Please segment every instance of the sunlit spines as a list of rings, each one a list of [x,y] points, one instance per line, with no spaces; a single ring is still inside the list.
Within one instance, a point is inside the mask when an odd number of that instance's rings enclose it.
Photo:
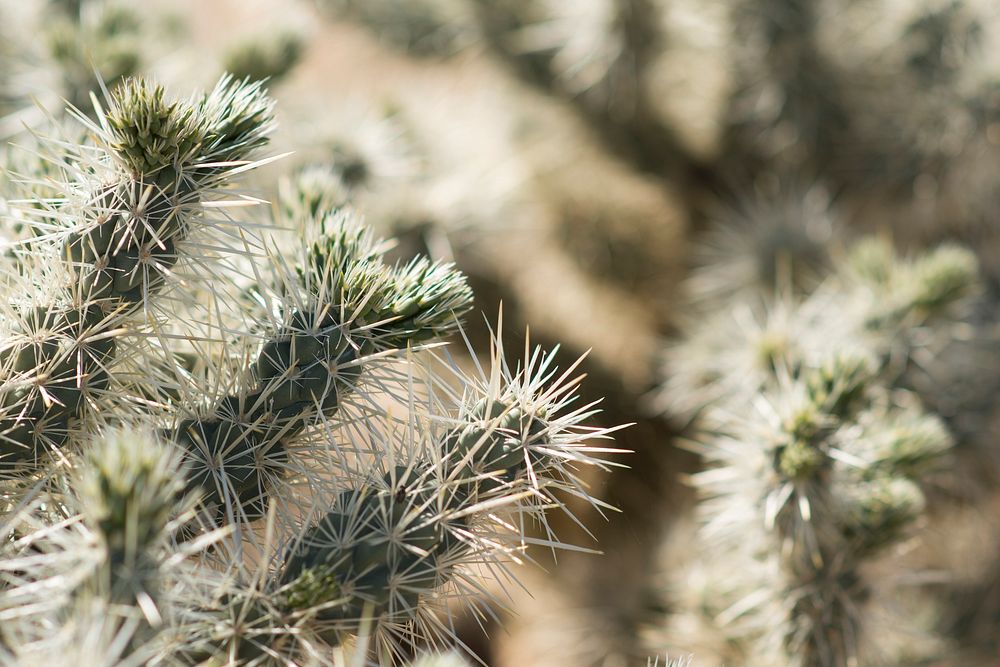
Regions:
[[[198,100],[167,102],[164,90],[140,79],[128,80],[112,97],[107,113],[102,117],[108,148],[128,168],[127,176],[95,193],[87,224],[65,242],[66,261],[78,263],[86,297],[93,299],[118,298],[132,303],[146,300],[150,292],[158,288],[178,260],[177,245],[190,234],[205,194],[225,182],[232,170],[264,144],[272,125],[271,103],[258,84],[239,83],[223,76],[215,90]]]
[[[387,473],[381,483],[341,493],[334,509],[307,530],[282,570],[282,594],[290,609],[314,609],[320,623],[344,633],[357,634],[366,620],[376,624],[380,619],[390,622],[408,621],[414,618],[421,595],[427,595],[446,581],[453,566],[474,550],[457,535],[468,530],[464,521],[448,517],[457,509],[447,507],[442,511],[435,497],[439,492],[440,481],[417,474],[392,482]]]
[[[247,513],[247,518],[259,517],[266,506],[267,478],[278,476],[287,459],[287,448],[308,428],[336,416],[345,395],[353,391],[363,376],[367,359],[444,335],[458,327],[456,318],[470,307],[471,294],[462,275],[452,269],[418,261],[405,270],[387,267],[380,259],[379,242],[347,211],[322,211],[320,236],[308,244],[301,264],[280,275],[272,299],[276,311],[242,385],[210,408],[179,421],[174,437],[190,450],[195,483],[205,487],[211,505]]]
[[[333,661],[331,645],[370,643],[381,662],[401,662],[407,648],[422,637],[439,646],[455,642],[457,622],[443,603],[454,599],[475,607],[474,595],[487,592],[472,570],[508,577],[511,563],[529,559],[528,546],[565,547],[544,519],[545,511],[568,509],[567,493],[601,508],[576,470],[612,450],[591,446],[614,430],[583,426],[594,405],[576,405],[575,365],[562,377],[554,368],[554,353],[529,352],[522,368],[501,370],[479,383],[458,378],[443,402],[430,398],[434,361],[414,372],[472,307],[466,279],[451,265],[418,260],[393,266],[382,259],[386,244],[367,236],[340,203],[305,196],[288,216],[307,228],[326,217],[331,224],[300,257],[319,247],[317,262],[282,255],[253,228],[289,219],[232,221],[227,208],[261,201],[240,193],[223,200],[233,176],[256,166],[252,154],[271,128],[270,102],[259,85],[223,80],[212,94],[174,102],[157,87],[135,81],[109,94],[95,122],[75,113],[88,131],[84,142],[55,140],[50,148],[61,182],[55,195],[30,202],[38,246],[21,245],[25,281],[11,280],[3,327],[14,333],[0,358],[4,381],[0,417],[19,415],[47,440],[27,446],[15,437],[18,453],[57,450],[43,469],[13,474],[48,494],[9,538],[0,611],[27,619],[13,630],[34,638],[79,613],[75,603],[110,595],[109,630],[94,629],[94,656],[112,661],[167,662],[192,656],[232,662]],[[335,544],[314,534],[337,514],[358,518],[361,528]],[[111,425],[142,423],[145,435],[127,446]],[[317,566],[297,568],[299,547],[313,550]],[[109,634],[117,644],[106,652],[95,641]],[[136,443],[150,445],[145,457],[130,458]],[[70,439],[64,448],[48,443],[64,430]],[[470,427],[476,442],[449,437]],[[93,432],[109,435],[114,442],[94,442]],[[30,320],[39,312],[47,320],[36,327]],[[197,509],[172,500],[185,495]],[[222,537],[206,554],[197,549]]]
[[[16,250],[22,261],[8,277],[9,285],[27,287],[30,299],[11,305],[7,318],[12,334],[3,354],[3,429],[6,458],[11,461],[39,458],[46,448],[58,448],[65,439],[71,422],[110,391],[119,338],[133,332],[128,319],[143,305],[149,324],[157,325],[150,297],[161,290],[179,259],[178,245],[188,237],[199,218],[202,196],[225,181],[233,159],[245,157],[263,142],[270,127],[270,103],[257,86],[234,84],[224,78],[215,92],[199,104],[166,101],[163,89],[132,79],[112,94],[107,112],[101,112],[100,126],[81,118],[97,135],[97,146],[81,145],[65,149],[55,174],[68,180],[55,183],[66,195],[32,211],[38,234]],[[214,164],[201,173],[205,160],[228,159],[225,170]],[[52,139],[52,151],[64,145]],[[37,431],[44,424],[46,435]]]
[[[162,575],[160,567],[171,534],[171,523],[189,506],[183,495],[185,471],[178,452],[151,433],[133,429],[106,432],[84,456],[74,488],[84,516],[99,536],[106,555],[97,586],[99,590],[106,586],[108,598],[113,603],[139,606],[158,623],[161,612],[154,611],[161,598]]]
[[[315,642],[341,644],[368,632],[387,657],[398,650],[398,642],[410,635],[447,637],[451,631],[430,611],[446,598],[465,599],[479,587],[466,571],[472,566],[508,578],[507,562],[521,559],[528,544],[557,548],[565,546],[546,524],[545,512],[567,509],[566,498],[575,495],[600,507],[576,472],[581,465],[605,465],[596,457],[616,450],[592,445],[615,429],[589,428],[580,423],[594,416],[593,406],[572,407],[579,378],[556,370],[553,357],[538,350],[530,351],[522,367],[508,370],[498,343],[489,376],[471,378],[455,367],[454,376],[431,374],[422,388],[423,371],[409,379],[408,417],[393,427],[363,420],[339,426],[329,433],[345,451],[371,451],[375,462],[330,471],[335,479],[312,488],[314,493],[329,486],[330,509],[296,528],[297,519],[278,510],[293,532],[276,567],[275,580],[259,592],[278,607],[275,622],[296,624],[303,638],[313,636]],[[537,521],[543,525],[541,538],[527,533]]]
[[[756,400],[754,415],[742,416],[735,405],[726,409],[732,414],[713,421],[726,429],[725,434],[701,434],[699,447],[710,467],[693,478],[703,497],[700,507],[708,557],[723,565],[727,559],[764,559],[772,565],[753,576],[732,573],[732,585],[716,621],[731,637],[742,637],[749,655],[777,655],[795,665],[840,665],[866,652],[869,642],[864,627],[869,597],[878,583],[865,580],[862,563],[904,538],[924,508],[923,492],[906,474],[911,470],[919,478],[919,469],[882,464],[859,425],[888,419],[877,412],[883,396],[869,359],[860,367],[848,357],[810,370],[811,379],[793,380],[787,377]],[[948,444],[915,433],[913,448],[929,459],[940,455]],[[781,599],[795,602],[782,606]]]
[[[83,409],[99,400],[110,387],[110,370],[116,350],[116,339],[107,333],[108,316],[96,306],[78,309],[68,302],[51,306],[15,307],[8,313],[13,331],[0,352],[0,371],[5,379],[0,389],[3,428],[1,449],[4,453],[4,468],[19,461],[34,462],[52,449],[60,447],[69,436],[70,422]]]
[[[450,264],[434,263],[420,257],[403,266],[390,267],[382,262],[381,253],[384,247],[350,212],[336,211],[321,218],[322,233],[312,244],[298,274],[306,290],[314,292],[319,303],[327,303],[339,310],[338,317],[347,318],[352,328],[368,337],[375,349],[381,350],[405,347],[407,343],[417,344],[455,332],[458,319],[471,308],[472,294],[463,275]]]
[[[608,455],[622,454],[624,450],[602,445],[617,431],[627,426],[599,427],[587,423],[601,412],[597,403],[583,403],[578,392],[583,376],[576,373],[582,358],[561,369],[557,364],[557,349],[547,350],[527,344],[522,358],[514,364],[507,359],[504,346],[499,336],[493,336],[486,364],[476,366],[476,371],[468,373],[452,368],[454,386],[447,390],[460,407],[459,418],[464,425],[444,451],[454,462],[471,466],[486,483],[477,490],[487,497],[492,488],[499,494],[527,492],[517,506],[544,521],[544,509],[555,508],[566,509],[565,500],[558,497],[561,492],[599,507],[604,505],[590,495],[577,472],[588,466],[606,467],[620,465]]]
[[[185,102],[164,100],[165,92],[161,86],[152,85],[142,79],[128,79],[113,95],[107,112],[104,117],[109,131],[109,146],[135,177],[156,178],[161,170],[171,166],[189,164],[204,140],[207,129],[193,106]],[[170,184],[166,179],[164,185]]]

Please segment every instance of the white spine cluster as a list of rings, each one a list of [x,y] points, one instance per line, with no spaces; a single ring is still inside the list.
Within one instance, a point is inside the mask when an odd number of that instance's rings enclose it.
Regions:
[[[402,665],[414,640],[448,646],[454,633],[441,601],[472,603],[482,594],[481,572],[509,578],[509,563],[524,560],[528,543],[562,547],[544,517],[574,495],[595,504],[575,470],[616,449],[594,445],[612,431],[585,427],[594,405],[576,405],[579,376],[555,369],[553,354],[533,349],[512,369],[497,338],[487,370],[471,376],[437,351],[471,306],[472,293],[455,267],[422,259],[392,266],[382,259],[387,244],[375,238],[338,195],[303,177],[284,187],[273,224],[304,230],[293,253],[258,235],[256,223],[229,214],[259,200],[231,189],[235,176],[260,164],[251,160],[273,125],[272,104],[259,84],[224,77],[209,94],[172,102],[161,88],[136,79],[123,82],[92,121],[78,114],[91,138],[86,144],[50,142],[59,195],[17,204],[35,233],[14,247],[2,310],[5,339],[0,350],[0,412],[5,538],[0,590],[3,650],[20,665],[73,654],[75,637],[106,665],[212,661],[234,665],[332,663],[338,650]]]

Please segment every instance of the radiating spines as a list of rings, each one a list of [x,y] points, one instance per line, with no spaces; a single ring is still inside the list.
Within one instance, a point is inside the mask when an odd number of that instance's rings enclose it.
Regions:
[[[226,522],[239,522],[259,519],[266,512],[271,491],[282,478],[288,462],[287,442],[297,435],[302,426],[288,420],[271,420],[271,414],[264,408],[255,412],[250,406],[235,408],[240,396],[231,396],[224,399],[206,414],[193,414],[180,419],[174,429],[168,431],[167,436],[180,446],[188,472],[187,490]]]
[[[834,263],[833,258],[844,243],[845,232],[831,197],[821,185],[799,186],[782,183],[769,189],[763,188],[741,197],[731,206],[717,205],[712,225],[695,249],[695,267],[683,288],[686,299],[699,311],[717,308],[724,300],[762,295],[766,298],[779,292],[797,296],[810,292],[822,282]]]
[[[0,372],[4,381],[0,387],[0,449],[3,453],[3,468],[21,463],[33,463],[50,451],[61,447],[69,436],[72,419],[84,409],[99,402],[109,391],[116,347],[115,337],[106,331],[109,316],[96,306],[78,308],[68,303],[57,303],[50,306],[15,306],[8,313],[12,330],[0,351]]]
[[[59,183],[67,195],[65,202],[57,202],[37,216],[36,228],[61,241],[61,260],[68,266],[67,286],[82,303],[101,301],[107,307],[149,305],[151,295],[160,291],[183,255],[188,254],[201,261],[200,245],[184,243],[214,227],[203,207],[230,178],[265,141],[272,124],[270,100],[256,84],[238,84],[224,77],[212,94],[186,101],[169,100],[163,88],[141,79],[129,79],[111,93],[107,110],[102,112],[99,125],[79,117],[96,136],[96,146],[79,146],[62,170],[80,182]],[[212,244],[214,255],[225,244]],[[59,143],[50,150],[62,150]],[[64,234],[52,233],[62,227]]]
[[[487,377],[471,378],[454,367],[455,378],[429,376],[427,387],[413,387],[421,375],[401,379],[410,389],[406,421],[389,427],[362,419],[340,427],[337,449],[368,451],[375,464],[356,463],[333,473],[337,480],[328,485],[329,508],[296,527],[297,519],[280,513],[293,529],[273,581],[265,587],[284,620],[297,618],[316,641],[339,644],[368,631],[387,656],[398,650],[398,642],[408,636],[447,637],[451,632],[427,611],[446,598],[467,599],[477,586],[466,571],[472,566],[509,577],[505,564],[533,542],[558,549],[563,546],[544,519],[547,511],[569,510],[566,498],[574,495],[601,507],[587,492],[578,468],[589,465],[605,465],[597,457],[615,450],[594,445],[615,430],[582,425],[594,415],[593,405],[575,405],[579,378],[556,369],[553,355],[530,349],[522,367],[507,369],[500,347]],[[545,525],[543,539],[526,533],[535,521]]]
[[[487,549],[473,538],[468,521],[443,508],[440,471],[429,464],[413,461],[388,471],[375,465],[365,473],[342,474],[340,481],[351,486],[330,485],[305,512],[295,517],[279,509],[279,521],[292,530],[274,551],[266,576],[241,570],[240,583],[211,605],[211,615],[197,625],[209,655],[214,645],[224,647],[224,653],[250,662],[272,659],[299,660],[309,655],[328,654],[333,646],[364,652],[369,641],[383,664],[397,664],[407,642],[417,636],[435,645],[453,636],[447,626],[427,610],[452,594],[463,599],[472,592],[464,577],[453,579],[457,567],[477,561],[476,553]],[[459,588],[460,593],[441,593],[445,584]],[[304,515],[314,517],[303,523]]]
[[[470,308],[471,294],[462,275],[453,269],[418,260],[404,269],[386,266],[381,259],[382,244],[349,210],[322,211],[320,234],[306,241],[299,263],[278,277],[278,285],[264,299],[274,306],[256,338],[263,341],[254,350],[247,373],[211,405],[187,412],[179,421],[171,436],[189,450],[193,467],[192,484],[204,488],[206,503],[247,519],[260,518],[267,505],[267,493],[288,463],[288,448],[317,424],[334,421],[345,397],[357,388],[372,360],[410,345],[417,346],[457,329],[457,316]]]
[[[129,78],[113,93],[107,112],[104,116],[109,132],[109,146],[134,177],[155,179],[159,172],[169,166],[189,164],[204,140],[207,129],[193,106],[186,102],[165,100],[165,90],[140,78]]]
[[[384,315],[389,331],[386,344],[399,347],[404,341],[417,344],[437,338],[443,338],[455,332],[458,318],[472,309],[472,294],[465,277],[451,263],[433,262],[425,258],[417,258],[404,265],[395,267],[392,272],[392,297],[383,296],[381,311],[369,317],[377,320]]]
[[[811,569],[820,569],[837,550],[841,540],[834,515],[835,473],[840,457],[852,455],[850,449],[842,447],[836,436],[852,424],[857,413],[866,406],[876,378],[876,367],[867,356],[838,352],[816,368],[807,370],[796,383],[784,378],[780,391],[789,393],[792,401],[780,416],[779,433],[772,452],[776,476],[775,485],[766,502],[765,523],[775,527],[782,544],[782,556],[799,577]],[[807,559],[805,568],[797,559]]]
[[[108,627],[92,629],[94,659],[140,663],[173,660],[169,652],[195,653],[182,630],[221,611],[208,633],[221,662],[326,661],[331,645],[352,634],[362,643],[368,621],[378,615],[377,652],[401,656],[403,643],[426,633],[434,643],[449,635],[451,620],[433,620],[430,608],[447,596],[469,600],[476,581],[466,568],[480,566],[506,576],[508,559],[525,553],[528,545],[563,546],[546,525],[542,537],[524,531],[551,509],[565,509],[565,491],[599,507],[577,470],[612,450],[594,446],[613,430],[584,426],[595,408],[575,402],[579,379],[554,370],[554,353],[529,352],[521,367],[452,388],[445,411],[419,387],[413,424],[419,446],[403,430],[375,443],[364,431],[403,423],[389,402],[399,399],[413,358],[437,347],[434,340],[454,332],[472,302],[466,281],[452,266],[421,260],[391,267],[382,260],[384,244],[351,227],[334,232],[320,259],[269,281],[257,251],[271,249],[249,229],[211,211],[256,200],[220,201],[231,177],[248,168],[271,127],[271,104],[260,86],[224,78],[213,93],[173,102],[161,88],[134,79],[114,91],[94,122],[76,114],[91,136],[76,147],[52,143],[61,189],[38,209],[39,249],[24,283],[11,280],[8,289],[32,282],[31,294],[6,308],[9,341],[0,347],[0,397],[0,432],[33,457],[62,432],[74,437],[44,471],[46,499],[34,507],[29,540],[12,532],[5,541],[15,555],[0,570],[15,596],[0,591],[4,611],[40,615],[30,632],[59,627],[83,598],[110,598]],[[200,585],[166,576],[169,569],[184,561],[218,576],[220,595],[181,599]],[[303,195],[295,218],[348,215],[332,197]],[[231,541],[191,560],[195,546],[175,543],[196,533],[195,545],[212,541],[211,528],[223,521]],[[340,545],[316,536],[348,515],[358,519],[360,532],[340,531]],[[102,428],[134,419],[156,430],[136,435]],[[469,427],[477,433],[473,444],[448,437]],[[268,553],[275,525],[280,532],[278,553]],[[59,591],[59,600],[38,600],[38,590]],[[277,273],[295,261],[273,257]],[[16,433],[32,428],[30,447]],[[109,636],[118,652],[97,644]],[[200,510],[188,513],[184,495]],[[247,266],[253,279],[234,275]],[[93,430],[109,440],[91,440]]]
[[[514,497],[529,489],[533,491],[516,503],[525,509],[541,511],[554,501],[551,486],[560,488],[580,482],[576,477],[576,463],[595,462],[586,450],[587,433],[574,430],[575,423],[559,423],[557,414],[550,422],[549,405],[517,400],[509,396],[499,397],[483,396],[465,410],[461,419],[466,425],[449,432],[442,443],[443,454],[448,457],[448,465],[457,471],[451,474],[464,482],[465,492],[478,499]],[[581,489],[572,489],[579,494]]]
[[[207,159],[244,157],[263,141],[270,124],[270,104],[258,87],[236,85],[227,80],[197,108],[194,103],[166,101],[164,89],[133,79],[112,93],[108,111],[102,115],[100,126],[79,118],[94,131],[98,143],[67,148],[53,139],[51,150],[63,152],[51,160],[65,181],[54,184],[67,196],[46,203],[32,222],[38,233],[20,248],[19,263],[6,282],[14,289],[24,291],[15,297],[6,318],[10,331],[0,362],[3,377],[0,424],[7,461],[35,460],[47,449],[60,448],[68,436],[70,424],[111,392],[120,338],[133,332],[128,319],[144,305],[147,325],[160,326],[150,297],[161,291],[179,260],[178,246],[191,235],[207,189],[221,185],[223,170],[197,172]],[[151,371],[144,380],[158,380]]]
[[[206,131],[199,170],[206,177],[221,173],[233,166],[225,163],[246,160],[267,143],[269,135],[275,127],[273,99],[269,97],[261,81],[239,80],[229,75],[223,75],[212,91],[203,97],[195,106]]]
[[[299,279],[313,300],[334,311],[355,330],[369,339],[374,348],[380,350],[405,348],[408,343],[418,344],[456,332],[460,317],[471,309],[473,295],[464,276],[451,265],[418,258],[405,265],[391,267],[382,262],[381,253],[385,246],[376,240],[354,215],[345,210],[326,215],[321,221],[322,233],[310,245],[303,266],[298,269]]]
[[[320,215],[309,222],[318,223],[319,230],[306,244],[304,256],[295,270],[300,282],[305,289],[315,293],[318,299],[333,302],[350,299],[345,293],[349,274],[360,267],[378,266],[386,243],[375,237],[370,227],[366,226],[358,214],[346,209],[335,208],[331,210],[320,209]]]
[[[71,286],[83,303],[103,302],[109,305],[120,303],[132,305],[144,303],[163,286],[179,259],[178,245],[190,231],[186,224],[193,215],[196,204],[189,194],[169,193],[153,183],[145,184],[140,181],[121,184],[102,191],[86,213],[88,220],[72,231],[63,244],[63,260],[67,262],[73,282]]]
[[[306,530],[282,569],[280,592],[290,609],[313,609],[321,625],[356,635],[365,621],[395,623],[413,621],[422,595],[427,596],[447,581],[455,565],[474,551],[459,535],[469,530],[464,520],[449,516],[457,513],[460,507],[442,509],[438,497],[442,491],[439,479],[426,468],[423,473],[415,472],[420,465],[385,475],[379,480],[339,494],[333,509]]]
[[[404,275],[411,285],[411,292],[396,287],[395,270],[382,264],[369,232],[359,225],[339,227],[325,244],[312,245],[307,266],[278,299],[280,320],[268,324],[245,377],[209,406],[182,416],[171,436],[188,450],[192,467],[191,484],[203,489],[206,504],[224,510],[229,515],[251,520],[261,517],[267,505],[268,494],[289,464],[289,448],[302,440],[309,451],[321,450],[324,444],[306,437],[310,428],[336,420],[346,397],[356,390],[381,353],[427,341],[416,334],[435,335],[440,327],[455,327],[451,301],[446,312],[433,310],[441,295],[433,292],[421,301],[420,289],[432,289],[436,279],[428,274]],[[387,315],[380,311],[404,296],[413,300],[406,313],[416,317],[416,325],[396,326],[402,312]],[[461,295],[469,295],[462,276],[451,270],[446,277],[462,286]],[[353,281],[364,271],[373,279],[366,287]],[[425,306],[431,309],[429,318],[419,319]]]
[[[443,452],[450,460],[450,465],[457,469],[457,477],[466,480],[467,493],[485,496],[522,481],[529,466],[541,464],[541,456],[531,452],[531,445],[543,442],[542,434],[547,428],[547,424],[534,415],[524,415],[518,407],[481,399],[464,414],[465,426],[449,432],[443,442]]]
[[[167,190],[178,186],[177,180],[187,183],[190,189],[215,185],[219,176],[238,165],[230,164],[245,160],[266,143],[268,134],[273,130],[273,102],[267,95],[260,82],[238,81],[227,75],[222,77],[210,93],[187,100],[168,100],[162,87],[140,78],[127,79],[112,95],[108,109],[102,118],[107,134],[105,141],[134,178],[156,183]]]
[[[851,351],[833,352],[827,361],[794,374],[782,373],[753,400],[749,411],[739,404],[722,405],[713,409],[717,412],[712,418],[713,430],[699,434],[697,447],[708,459],[710,469],[695,476],[694,482],[707,496],[756,507],[765,527],[783,529],[776,522],[785,507],[791,507],[799,518],[809,524],[816,508],[809,508],[811,494],[818,493],[824,503],[832,482],[831,471],[840,458],[838,432],[854,422],[857,414],[868,406],[871,392],[876,389],[877,368],[870,357]],[[755,488],[749,496],[738,497]]]
[[[102,578],[106,577],[109,599],[117,603],[131,605],[156,604],[160,591],[160,563],[171,533],[171,523],[187,508],[183,495],[185,474],[180,453],[151,432],[138,429],[116,429],[104,433],[85,454],[78,472],[74,490],[85,518],[100,538],[106,557]]]
[[[352,339],[350,329],[340,322],[336,305],[314,303],[315,311],[285,306],[280,321],[261,324],[263,331],[242,341],[247,354],[241,358],[243,370],[219,386],[207,387],[183,403],[169,437],[183,447],[190,468],[189,487],[199,494],[206,507],[213,508],[231,520],[241,521],[261,518],[267,509],[270,494],[291,465],[289,449],[301,440],[309,429],[334,421],[347,396],[355,391],[370,367],[358,341]],[[309,451],[323,449],[323,443],[310,441]]]
[[[458,420],[435,418],[445,430],[439,447],[456,480],[466,479],[465,485],[473,497],[483,500],[505,498],[515,500],[510,509],[523,513],[544,524],[546,510],[570,511],[566,499],[573,497],[600,508],[605,505],[589,494],[582,470],[590,466],[604,467],[620,465],[611,458],[625,451],[604,444],[621,426],[603,427],[589,424],[600,412],[596,403],[583,402],[578,393],[582,376],[575,374],[581,358],[561,369],[557,364],[557,349],[547,350],[526,345],[523,358],[516,363],[508,362],[500,337],[494,337],[488,361],[470,374],[452,366],[451,386],[446,390],[458,406]]]
[[[245,398],[248,413],[267,413],[280,420],[291,418],[310,410],[318,410],[331,416],[338,406],[341,395],[351,390],[363,371],[362,358],[359,343],[351,339],[349,327],[340,322],[332,304],[325,313],[319,314],[309,311],[294,311],[288,322],[282,324],[274,334],[266,340],[251,368],[254,381],[258,383],[258,390]]]

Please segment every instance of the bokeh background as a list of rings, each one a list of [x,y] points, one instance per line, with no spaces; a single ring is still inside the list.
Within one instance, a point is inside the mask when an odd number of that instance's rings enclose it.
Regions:
[[[933,383],[951,383],[933,408],[944,416],[960,445],[950,469],[946,498],[889,557],[935,595],[933,611],[903,613],[925,616],[939,639],[915,664],[996,666],[1000,623],[1000,498],[995,489],[1000,362],[996,336],[1000,296],[1000,6],[990,0],[164,0],[144,2],[0,2],[0,134],[8,139],[45,120],[38,108],[58,108],[61,99],[87,107],[97,74],[111,85],[123,74],[145,72],[177,90],[208,87],[224,71],[270,80],[280,124],[273,151],[291,154],[254,176],[264,198],[288,169],[330,169],[352,188],[355,204],[381,234],[399,239],[393,254],[401,259],[420,253],[454,261],[470,278],[479,300],[467,334],[482,347],[502,305],[505,336],[515,351],[530,325],[530,341],[560,347],[564,367],[585,353],[585,399],[602,401],[601,425],[633,424],[618,435],[626,467],[590,479],[596,494],[618,511],[579,507],[581,524],[558,525],[562,538],[601,553],[538,551],[500,618],[468,618],[461,638],[488,666],[645,665],[648,657],[695,653],[696,664],[715,664],[691,634],[664,630],[678,601],[673,581],[697,553],[689,478],[702,464],[683,446],[689,424],[660,388],[673,372],[666,352],[697,313],[690,294],[718,283],[771,283],[783,256],[799,269],[820,271],[846,240],[877,233],[906,253],[952,240],[972,248],[980,260],[981,288],[964,321],[967,346],[940,363]]]

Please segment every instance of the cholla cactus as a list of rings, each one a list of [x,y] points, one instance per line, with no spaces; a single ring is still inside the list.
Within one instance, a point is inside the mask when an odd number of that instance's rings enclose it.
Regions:
[[[167,446],[152,435],[134,431],[120,431],[107,433],[86,454],[74,486],[85,521],[96,529],[105,552],[100,584],[107,590],[111,601],[133,603],[139,599],[157,600],[161,585],[156,579],[160,567],[155,556],[167,542],[174,517],[183,509],[183,473],[180,452]]]
[[[111,378],[120,336],[140,314],[155,321],[155,297],[172,271],[186,242],[197,248],[199,230],[204,232],[202,205],[226,179],[227,166],[260,146],[270,125],[270,105],[259,88],[223,79],[211,95],[188,102],[165,102],[163,90],[137,81],[128,82],[114,97],[100,127],[90,124],[100,143],[67,156],[63,167],[65,197],[33,213],[35,226],[43,231],[32,243],[14,251],[21,262],[8,284],[15,298],[5,304],[8,337],[3,348],[3,452],[6,466],[19,461],[33,462],[65,443],[73,422],[115,390]]]
[[[140,72],[154,50],[158,35],[146,29],[143,18],[131,5],[114,0],[83,0],[79,2],[64,2],[59,0],[30,3],[0,2],[0,15],[4,15],[4,23],[17,29],[3,35],[11,46],[11,53],[0,53],[6,75],[0,85],[0,119],[0,135],[7,137],[23,132],[24,126],[40,127],[52,116],[59,116],[66,102],[78,109],[91,109],[90,92],[102,86],[111,90],[125,79]]]
[[[128,427],[107,431],[86,441],[90,448],[72,456],[73,471],[66,476],[53,470],[42,481],[51,485],[48,489],[38,486],[24,495],[20,506],[6,513],[2,607],[9,620],[3,638],[15,664],[42,664],[46,660],[68,660],[75,656],[98,665],[143,664],[161,651],[152,641],[173,604],[171,598],[178,577],[189,576],[182,559],[193,546],[178,540],[178,531],[194,500],[181,494],[184,484],[181,452],[147,430]]]
[[[921,347],[950,332],[936,324],[954,317],[954,305],[973,289],[977,268],[970,252],[947,245],[913,260],[899,258],[887,242],[871,238],[856,244],[834,274],[805,298],[778,291],[776,297],[740,294],[715,302],[721,311],[695,328],[668,355],[667,367],[682,370],[666,384],[663,403],[695,420],[692,447],[704,457],[709,468],[692,478],[700,494],[701,546],[697,567],[708,569],[701,595],[703,619],[729,640],[730,655],[719,658],[748,665],[794,665],[820,667],[879,664],[894,658],[887,632],[872,635],[882,585],[866,576],[866,564],[904,538],[925,507],[923,488],[953,443],[941,419],[923,411],[917,396],[907,389],[911,364]],[[684,647],[684,638],[669,631],[657,639]],[[678,628],[693,626],[677,618]]]
[[[303,37],[295,32],[287,31],[273,35],[269,34],[234,45],[225,55],[225,70],[237,78],[248,78],[252,80],[269,80],[272,84],[287,75],[301,58],[303,47]]]
[[[480,587],[468,568],[505,573],[505,560],[518,559],[531,541],[524,531],[536,522],[545,527],[545,510],[564,505],[556,492],[589,498],[572,469],[578,464],[598,463],[591,455],[611,449],[589,446],[587,441],[606,437],[607,430],[582,428],[579,422],[592,414],[591,405],[569,410],[578,381],[566,374],[556,377],[551,356],[534,351],[519,368],[508,369],[498,345],[488,375],[474,381],[455,368],[453,377],[430,375],[427,398],[409,397],[406,423],[355,424],[337,433],[351,450],[365,442],[377,452],[377,459],[340,472],[332,481],[314,480],[313,492],[329,499],[318,506],[330,508],[304,523],[296,518],[280,530],[287,546],[274,556],[273,575],[227,598],[217,614],[229,620],[208,626],[209,643],[222,642],[231,649],[256,658],[310,655],[325,643],[339,644],[354,635],[370,633],[375,651],[386,661],[398,654],[401,641],[416,635],[443,638],[450,634],[449,621],[427,611],[426,602],[470,599]],[[558,548],[559,542],[548,529],[536,543]],[[274,636],[287,637],[281,645],[273,643]]]
[[[809,187],[776,186],[768,190],[761,187],[749,197],[730,208],[721,207],[715,216],[716,222],[695,249],[694,266],[685,286],[689,309],[695,313],[720,311],[719,301],[735,301],[741,296],[770,298],[776,289],[798,295],[814,289],[831,267],[832,257],[842,251],[844,226],[831,202],[830,196],[820,184]]]
[[[234,177],[260,164],[251,160],[273,127],[272,104],[259,84],[224,77],[210,93],[172,102],[160,87],[133,78],[114,91],[94,121],[75,113],[88,132],[86,143],[50,141],[55,196],[12,204],[35,233],[15,246],[7,276],[0,392],[6,552],[0,572],[4,654],[21,665],[70,657],[78,640],[103,665],[213,661],[225,664],[331,664],[346,651],[387,664],[403,663],[414,640],[447,646],[453,634],[443,600],[473,603],[482,591],[481,573],[510,578],[509,563],[524,560],[528,544],[562,547],[544,517],[574,495],[599,507],[575,469],[614,449],[592,445],[612,431],[583,426],[594,406],[575,404],[579,377],[555,369],[553,354],[530,349],[520,365],[509,367],[498,337],[486,368],[471,376],[437,350],[471,306],[471,291],[454,267],[420,258],[393,267],[382,260],[387,244],[375,238],[345,204],[346,187],[300,178],[285,185],[270,224],[297,231],[296,246],[256,236],[256,224],[216,215],[260,202],[253,196],[229,192]]]
[[[430,56],[451,55],[472,42],[477,35],[477,27],[474,9],[464,0],[417,0],[406,2],[395,0],[318,0],[319,8],[333,15],[349,17],[371,27],[390,45],[418,56]]]

